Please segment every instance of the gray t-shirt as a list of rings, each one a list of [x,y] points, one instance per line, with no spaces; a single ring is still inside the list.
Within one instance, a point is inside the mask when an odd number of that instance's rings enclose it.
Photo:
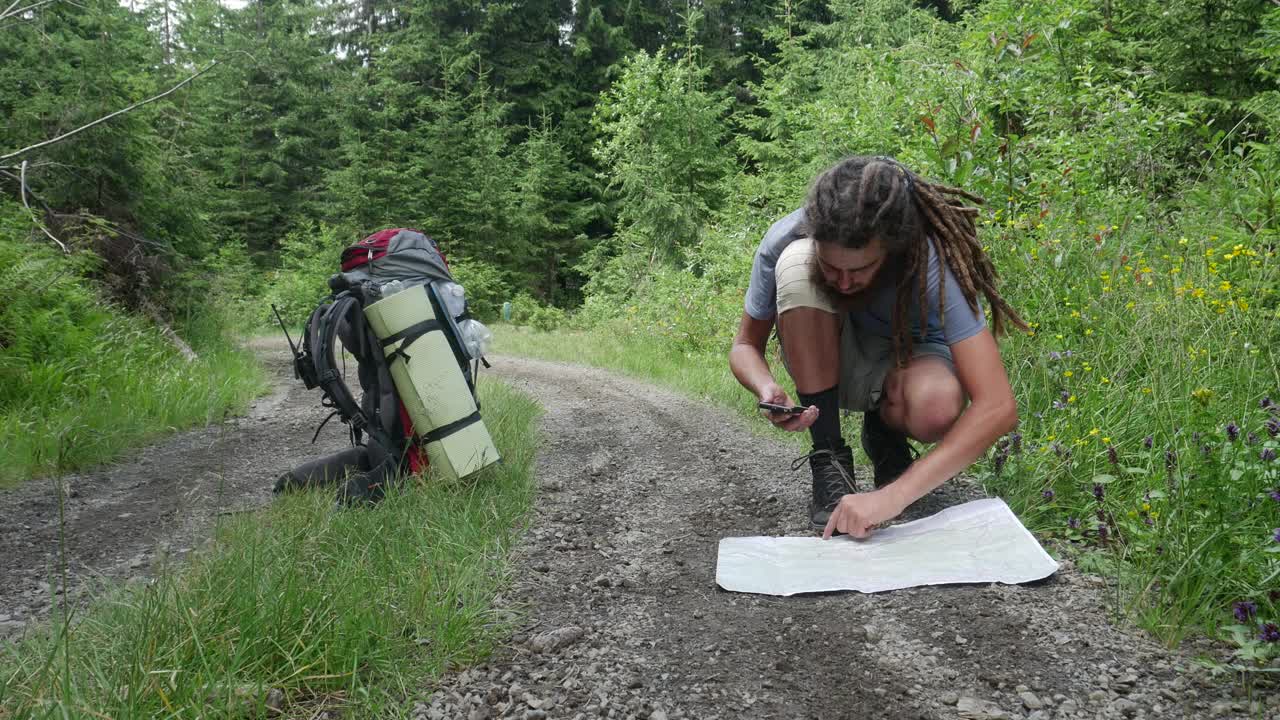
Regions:
[[[938,314],[939,260],[935,247],[931,242],[926,295],[928,306],[928,327],[922,332],[919,326],[919,309],[914,298],[908,311],[915,341],[954,344],[979,333],[985,326],[983,315],[972,311],[965,300],[961,289],[950,268],[943,267],[946,292],[945,330]],[[772,319],[776,314],[776,282],[774,270],[778,259],[785,247],[803,235],[797,231],[804,218],[803,209],[798,209],[774,223],[766,233],[754,257],[750,281],[745,298],[745,312],[758,320]],[[897,283],[887,283],[877,289],[868,306],[854,313],[860,326],[882,337],[892,337],[892,318],[896,301]]]

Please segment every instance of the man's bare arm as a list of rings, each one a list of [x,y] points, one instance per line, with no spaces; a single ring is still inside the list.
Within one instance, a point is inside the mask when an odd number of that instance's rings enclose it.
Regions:
[[[765,350],[774,319],[763,320],[757,319],[744,312],[729,354],[730,369],[741,384],[755,395],[758,400],[784,405],[792,404],[791,399],[776,381],[765,358]],[[803,414],[778,416],[766,412],[766,417],[776,426],[789,431],[798,431],[806,429],[817,419],[818,411],[816,407],[810,407]]]

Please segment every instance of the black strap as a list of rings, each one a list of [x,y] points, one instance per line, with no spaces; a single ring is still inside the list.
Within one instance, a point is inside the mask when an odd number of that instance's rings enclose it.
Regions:
[[[406,347],[423,335],[432,331],[442,331],[442,325],[438,320],[433,318],[419,322],[404,329],[386,338],[381,340],[381,344],[384,348],[401,340],[405,340],[404,346]]]
[[[480,412],[477,410],[472,413],[460,419],[441,426],[427,433],[423,437],[423,441],[427,443],[438,441],[455,433],[481,420]]]
[[[312,443],[313,445],[316,441],[320,432],[323,428],[334,416],[339,414],[341,410],[335,410],[327,416],[320,424],[313,435]]]
[[[443,327],[440,322],[434,319],[419,322],[380,341],[384,348],[398,341],[403,341],[397,349],[386,355],[385,360],[387,364],[391,364],[397,357],[401,357],[406,365],[410,362],[411,358],[406,350],[425,334],[435,331],[443,332]]]

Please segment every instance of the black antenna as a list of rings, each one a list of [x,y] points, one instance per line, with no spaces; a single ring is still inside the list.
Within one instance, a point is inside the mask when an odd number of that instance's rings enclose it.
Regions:
[[[272,304],[271,307],[280,326],[286,337],[287,342],[290,345],[291,351],[295,359],[301,357],[301,354],[300,354],[288,333],[287,328],[274,304]]]

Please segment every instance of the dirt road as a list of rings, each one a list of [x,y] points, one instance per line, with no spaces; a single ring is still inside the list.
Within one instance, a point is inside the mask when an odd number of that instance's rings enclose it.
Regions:
[[[497,364],[500,374],[546,407],[538,463],[539,493],[530,530],[517,554],[516,584],[502,602],[526,614],[531,622],[491,664],[447,678],[413,709],[417,718],[976,718],[1123,718],[1280,717],[1280,692],[1254,692],[1253,699],[1192,665],[1189,647],[1173,653],[1130,628],[1114,625],[1105,607],[1103,581],[1081,575],[1068,563],[1054,576],[1033,586],[957,586],[914,589],[871,595],[847,593],[781,598],[722,592],[714,583],[717,542],[728,535],[807,535],[808,469],[791,474],[795,448],[760,438],[742,420],[658,389],[596,370],[544,362],[505,359]],[[978,488],[954,481],[909,509],[909,519],[982,496]]]
[[[1227,717],[1280,718],[1280,694],[1273,689],[1250,694],[1193,666],[1190,648],[1171,652],[1110,618],[1104,606],[1105,585],[1065,564],[1056,576],[1032,586],[950,586],[867,595],[849,593],[777,598],[723,592],[714,584],[716,544],[724,536],[806,534],[807,471],[791,474],[795,449],[755,435],[744,421],[659,389],[593,369],[501,357],[493,371],[546,406],[538,463],[539,493],[529,531],[516,554],[516,583],[497,601],[529,622],[488,664],[448,676],[410,703],[414,718],[1044,718]],[[288,353],[274,346],[258,348],[279,378],[274,393],[258,401],[248,417],[174,436],[125,463],[69,478],[62,524],[53,483],[45,480],[0,495],[0,634],[47,616],[58,600],[57,565],[60,527],[65,524],[72,594],[94,578],[143,578],[157,554],[180,553],[200,541],[220,514],[264,505],[276,473],[345,443],[341,426],[327,426],[317,447],[308,442],[324,411],[288,374]],[[981,495],[976,487],[955,482],[915,505],[907,517],[918,517]]]

